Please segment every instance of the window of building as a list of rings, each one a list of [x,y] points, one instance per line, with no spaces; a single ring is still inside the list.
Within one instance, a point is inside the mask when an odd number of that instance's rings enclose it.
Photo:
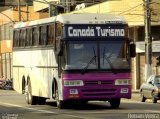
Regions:
[[[5,27],[5,36],[6,34],[5,39],[6,40],[10,40],[10,28],[8,24],[6,24]]]
[[[5,38],[5,28],[3,24],[1,27],[1,40],[4,40]]]

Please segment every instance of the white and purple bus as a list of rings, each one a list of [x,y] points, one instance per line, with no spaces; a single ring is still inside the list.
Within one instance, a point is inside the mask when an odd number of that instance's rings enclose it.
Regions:
[[[47,99],[53,99],[56,101],[58,108],[64,108],[68,102],[78,102],[85,103],[94,100],[106,101],[110,102],[111,106],[115,108],[119,107],[121,98],[131,98],[131,57],[135,57],[135,46],[128,37],[128,26],[126,22],[122,17],[104,14],[64,14],[53,17],[39,20],[16,24],[14,28],[13,51],[13,73],[14,89],[19,92],[26,94],[26,100],[28,104],[44,104]]]

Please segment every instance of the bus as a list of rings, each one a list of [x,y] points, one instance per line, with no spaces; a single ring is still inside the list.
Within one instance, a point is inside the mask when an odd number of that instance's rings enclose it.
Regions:
[[[120,104],[121,98],[131,98],[131,58],[135,56],[135,45],[128,36],[128,25],[124,18],[119,16],[104,14],[94,14],[90,13],[78,14],[67,14],[63,14],[48,18],[33,21],[17,23],[14,27],[13,46],[13,84],[16,91],[25,95],[26,102],[31,105],[38,104],[44,104],[48,98],[49,99],[54,100],[60,109],[65,108],[67,104],[74,102],[84,104],[90,101],[98,100],[99,101],[106,101],[110,103],[111,107],[118,108]]]

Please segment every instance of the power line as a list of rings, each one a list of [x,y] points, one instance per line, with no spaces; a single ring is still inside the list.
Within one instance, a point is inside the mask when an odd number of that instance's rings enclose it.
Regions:
[[[5,14],[1,12],[0,13],[1,14],[5,16],[11,21],[15,24],[15,20],[14,22],[10,17]]]
[[[128,12],[144,4],[142,3],[129,9],[118,14],[120,15],[124,13]]]

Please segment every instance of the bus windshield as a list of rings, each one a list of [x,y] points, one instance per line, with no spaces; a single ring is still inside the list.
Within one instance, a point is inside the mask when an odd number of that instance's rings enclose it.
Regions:
[[[68,41],[67,45],[66,43],[67,57],[67,62],[65,66],[65,70],[74,69],[78,69],[99,70],[104,70],[121,69],[129,69],[129,63],[126,58],[126,48],[124,51],[124,49],[126,45],[125,41],[85,41]]]
[[[100,42],[100,68],[103,69],[129,69],[129,62],[127,60],[127,55],[128,55],[127,51],[127,47],[125,41],[121,41],[123,40],[119,41],[104,41]]]
[[[78,41],[79,42],[74,41],[68,42],[67,48],[68,54],[68,61],[66,67],[66,69],[84,69],[88,64],[89,63],[91,64],[86,68],[89,69],[98,69],[97,54],[97,43],[95,42],[86,42],[82,41],[84,42]]]

